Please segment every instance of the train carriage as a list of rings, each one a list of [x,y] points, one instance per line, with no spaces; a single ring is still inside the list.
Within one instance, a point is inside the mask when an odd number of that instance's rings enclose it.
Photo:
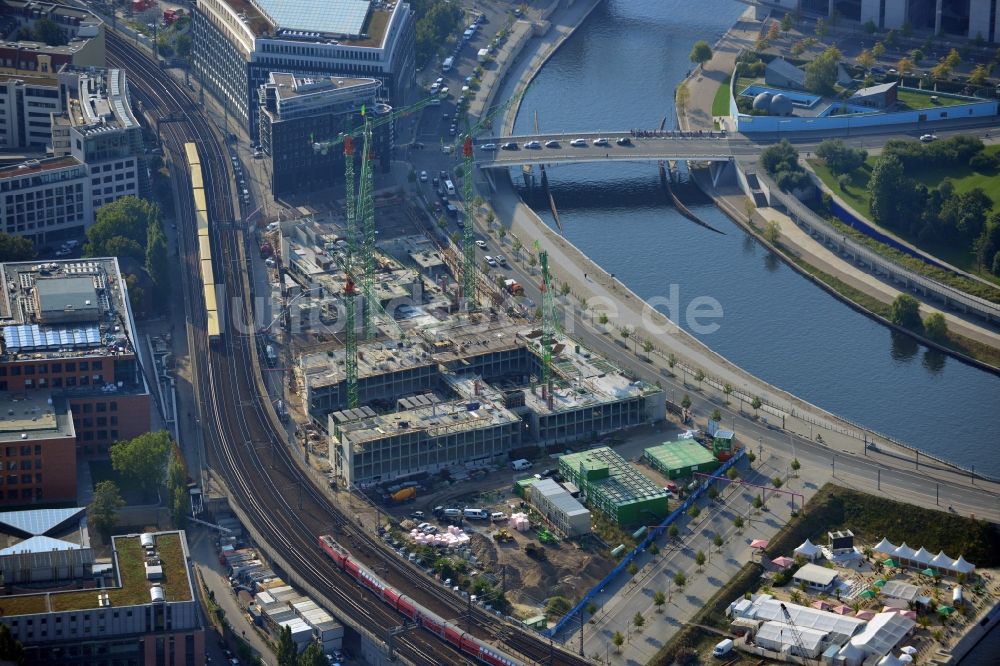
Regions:
[[[200,159],[196,144],[192,142],[184,143],[184,149],[187,162],[189,167],[200,166]]]
[[[204,190],[204,182],[201,168],[197,165],[191,169],[192,189],[196,190],[200,189]]]

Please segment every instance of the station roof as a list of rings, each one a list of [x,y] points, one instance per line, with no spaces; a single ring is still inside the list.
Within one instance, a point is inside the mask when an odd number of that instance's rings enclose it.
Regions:
[[[715,456],[695,440],[691,439],[683,439],[672,442],[668,442],[652,447],[647,448],[644,452],[646,456],[654,460],[666,469],[675,470],[688,469],[715,462]]]

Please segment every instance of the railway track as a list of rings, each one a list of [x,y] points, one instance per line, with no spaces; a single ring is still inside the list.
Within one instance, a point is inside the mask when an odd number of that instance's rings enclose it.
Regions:
[[[109,29],[107,36],[109,64],[130,71],[130,88],[151,114],[162,120],[161,131],[175,164],[183,163],[183,143],[194,140],[201,150],[216,273],[226,286],[218,308],[225,311],[222,341],[214,347],[208,346],[202,303],[197,252],[183,246],[183,238],[197,238],[191,198],[182,196],[177,221],[182,243],[181,262],[187,277],[186,290],[199,373],[197,396],[203,416],[203,431],[211,466],[225,481],[235,501],[270,547],[276,550],[304,581],[325,595],[375,636],[385,638],[387,629],[401,624],[401,617],[365,595],[353,580],[332,566],[316,546],[316,535],[333,531],[370,568],[383,572],[384,579],[445,618],[467,617],[461,621],[476,636],[519,651],[528,661],[574,666],[590,663],[533,634],[520,631],[475,605],[470,614],[465,601],[409,568],[336,508],[293,460],[257,371],[258,337],[249,333],[253,316],[246,305],[253,302],[246,238],[238,218],[230,162],[216,132],[182,88],[141,51]],[[469,660],[449,646],[414,631],[393,638],[397,652],[415,664],[464,664]]]

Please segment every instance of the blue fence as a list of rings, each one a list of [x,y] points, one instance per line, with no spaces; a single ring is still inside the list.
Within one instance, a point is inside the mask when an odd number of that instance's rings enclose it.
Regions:
[[[657,537],[682,515],[705,494],[714,481],[709,479],[697,487],[686,499],[657,526],[649,530],[645,539],[624,557],[612,571],[589,591],[583,597],[567,614],[560,619],[554,627],[542,633],[547,636],[552,637],[556,635],[579,613],[620,574],[632,563],[634,559],[647,549]],[[718,476],[724,476],[726,472],[745,456],[745,450],[741,448],[737,450],[736,454],[718,468],[714,474]]]
[[[874,239],[906,254],[950,273],[954,273],[953,270],[925,256],[902,244],[897,240],[886,235],[859,217],[851,210],[843,206],[835,200],[831,200],[831,210],[840,221]]]

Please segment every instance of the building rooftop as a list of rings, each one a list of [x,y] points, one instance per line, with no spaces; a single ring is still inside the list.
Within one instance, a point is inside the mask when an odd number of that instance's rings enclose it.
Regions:
[[[662,466],[667,469],[687,469],[716,461],[714,455],[694,439],[684,439],[673,442],[668,442],[652,447],[646,448],[644,452],[647,457],[653,458]]]
[[[915,601],[920,595],[920,591],[917,586],[901,581],[887,581],[880,592],[884,596],[908,601]]]
[[[0,614],[6,617],[53,612],[102,608],[98,592],[107,593],[111,607],[145,605],[151,602],[151,584],[147,577],[146,566],[148,557],[140,541],[140,534],[113,537],[113,572],[116,582],[108,587],[79,590],[40,591],[30,594],[0,596]],[[193,589],[188,573],[188,554],[183,531],[153,533],[154,549],[162,570],[162,578],[156,581],[166,602],[193,601]]]
[[[766,65],[766,68],[771,70],[790,80],[795,82],[800,85],[804,85],[805,77],[805,72],[784,59],[779,57],[774,59]]]
[[[0,277],[7,288],[0,298],[0,332],[2,336],[2,359],[52,359],[132,356],[135,334],[125,286],[115,258],[96,258],[83,260],[8,263],[0,265]]]
[[[851,645],[861,649],[870,654],[881,656],[887,654],[897,646],[915,625],[915,621],[897,612],[883,612],[875,615],[867,624],[864,629],[850,640]]]
[[[289,73],[271,72],[267,83],[261,87],[266,91],[273,90],[277,120],[284,120],[330,112],[341,112],[348,111],[367,103],[374,113],[376,107],[375,98],[381,85],[380,81],[371,78],[313,77],[296,76]],[[266,93],[261,94],[263,100]]]
[[[367,0],[222,0],[238,15],[254,36],[288,40],[333,43],[340,43],[352,46],[381,46],[389,25],[395,12],[400,10],[400,2],[389,4]]]
[[[343,442],[355,446],[363,446],[366,442],[382,439],[389,436],[421,432],[426,432],[428,437],[437,437],[456,432],[461,432],[499,425],[520,423],[520,417],[502,406],[482,402],[459,400],[432,404],[390,414],[369,416],[353,421],[344,421],[341,417],[332,415]]]
[[[66,81],[76,90],[69,101],[67,112],[63,117],[63,123],[67,118],[71,125],[86,136],[118,130],[134,129],[141,127],[133,114],[129,101],[125,70],[120,69],[68,68],[60,72],[60,81]],[[76,85],[72,86],[75,78]]]
[[[83,8],[36,0],[3,0],[4,10],[0,25],[0,49],[7,48],[35,51],[42,53],[73,55],[86,45],[90,38],[96,37],[103,22],[99,17]],[[16,39],[19,29],[30,20],[36,20],[43,17],[52,20],[67,31],[68,44],[53,46],[40,42]]]
[[[801,648],[809,653],[816,652],[829,635],[822,631],[804,627],[797,627],[793,630],[787,623],[776,621],[768,621],[761,625],[756,635],[758,641],[767,640],[779,643],[784,647],[797,647],[801,640]]]
[[[592,486],[598,486],[603,494],[616,505],[655,498],[666,498],[666,492],[631,465],[623,458],[608,447],[600,447],[581,452],[566,454],[559,458],[560,466],[565,465],[576,472]]]
[[[84,520],[85,508],[81,507],[55,508],[17,511],[0,512],[0,531],[13,533],[24,536],[33,536],[52,535],[69,526],[81,527],[85,524]]]
[[[898,81],[893,81],[891,82],[885,83],[859,89],[851,97],[851,99],[863,98],[869,96],[882,94],[894,88],[898,87]]]
[[[82,166],[82,163],[74,157],[68,156],[43,159],[30,159],[20,163],[8,166],[0,167],[0,179],[17,178],[38,174],[74,166]]]
[[[831,569],[811,563],[807,563],[797,570],[794,576],[794,580],[800,580],[823,586],[828,586],[834,582],[839,575],[835,570]]]
[[[766,621],[771,620],[781,622],[785,621],[782,606],[787,610],[797,628],[806,628],[847,637],[853,636],[865,624],[865,620],[787,602],[783,602],[766,594],[759,594],[750,602],[737,605],[744,610],[738,612],[743,616]]]
[[[537,494],[544,496],[560,511],[569,517],[591,513],[564,488],[551,478],[537,480],[533,485],[532,483],[530,492],[533,496]]]
[[[17,393],[0,392],[0,442],[23,442],[27,444],[34,440],[53,440],[59,438],[75,440],[76,434],[71,412],[65,399],[61,397],[53,398],[48,391],[30,391]]]

